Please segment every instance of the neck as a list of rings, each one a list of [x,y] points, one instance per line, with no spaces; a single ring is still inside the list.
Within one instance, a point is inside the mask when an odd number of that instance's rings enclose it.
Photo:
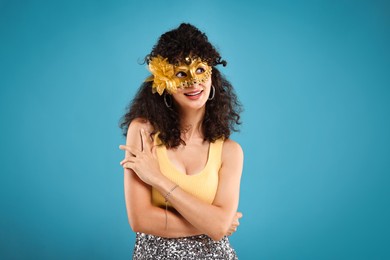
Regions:
[[[194,138],[204,138],[202,127],[202,124],[205,112],[205,111],[204,107],[203,109],[195,110],[180,111],[180,116],[181,124],[180,122],[182,133],[182,137],[184,141],[188,141]]]

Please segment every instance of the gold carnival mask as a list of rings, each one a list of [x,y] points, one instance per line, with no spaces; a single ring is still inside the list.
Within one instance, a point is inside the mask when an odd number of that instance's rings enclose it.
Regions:
[[[182,88],[189,87],[197,83],[203,83],[207,81],[211,75],[213,68],[199,58],[186,57],[183,63],[178,64],[177,66],[169,63],[166,58],[159,56],[152,58],[149,63],[148,67],[152,75],[144,81],[153,81],[152,89],[153,93],[158,92],[161,96],[165,90],[170,94],[175,93],[178,88]]]

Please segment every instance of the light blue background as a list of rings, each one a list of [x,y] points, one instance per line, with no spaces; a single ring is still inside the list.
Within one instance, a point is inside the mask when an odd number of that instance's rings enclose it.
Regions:
[[[184,21],[192,23],[207,33],[229,64],[222,71],[234,85],[245,108],[241,133],[232,136],[241,144],[245,153],[240,209],[244,214],[239,231],[230,239],[241,259],[390,259],[389,197],[390,151],[389,132],[390,6],[388,1],[112,1],[20,1],[2,0],[0,4],[0,130],[0,172],[0,259],[130,259],[135,236],[128,226],[123,195],[123,176],[119,162],[123,155],[117,146],[124,142],[118,123],[135,91],[148,74],[145,66],[138,63],[151,49],[160,34],[177,26]]]

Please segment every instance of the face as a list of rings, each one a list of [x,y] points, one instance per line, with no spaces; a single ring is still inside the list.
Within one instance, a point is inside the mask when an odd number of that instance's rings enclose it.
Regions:
[[[196,85],[205,83],[210,77],[212,73],[212,67],[210,66],[199,58],[186,57],[182,63],[174,65],[169,63],[167,59],[159,55],[150,59],[148,66],[150,71],[153,74],[144,81],[152,81],[152,91],[161,95],[165,92],[169,94],[176,93],[179,89],[186,88],[190,88]]]
[[[198,58],[193,59],[190,57],[186,57],[184,61],[178,65],[174,67],[174,78],[178,83],[178,87],[181,88],[191,87],[193,85],[197,83],[203,83],[208,80],[211,75],[212,68],[205,62]]]
[[[210,94],[211,84],[211,76],[206,81],[193,84],[188,86],[184,88],[179,88],[176,93],[172,93],[172,97],[176,104],[182,109],[191,109],[196,110],[200,109],[204,107],[208,99]]]

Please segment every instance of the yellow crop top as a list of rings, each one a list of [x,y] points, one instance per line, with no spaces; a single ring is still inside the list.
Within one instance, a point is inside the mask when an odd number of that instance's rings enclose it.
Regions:
[[[166,147],[161,143],[156,134],[155,138],[156,152],[162,174],[164,175],[173,182],[179,185],[180,188],[207,203],[211,204],[213,202],[218,188],[219,172],[222,162],[222,155],[223,139],[217,139],[214,143],[210,143],[207,162],[202,171],[194,175],[187,175],[184,173],[179,171],[169,159],[168,157]],[[165,206],[165,199],[158,191],[152,188],[152,203],[156,206]],[[169,202],[167,206],[170,206]]]

